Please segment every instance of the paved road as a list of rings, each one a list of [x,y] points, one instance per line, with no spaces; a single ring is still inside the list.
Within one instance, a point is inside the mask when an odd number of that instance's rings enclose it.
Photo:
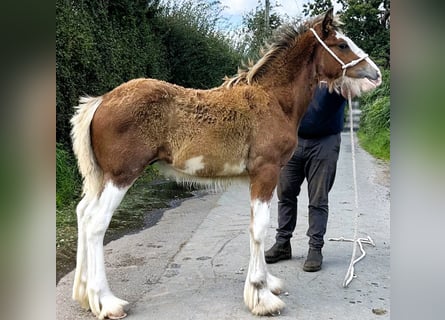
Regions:
[[[250,314],[243,302],[243,289],[249,258],[248,232],[249,216],[248,187],[238,185],[230,188],[225,192],[207,195],[184,201],[179,207],[166,211],[161,219],[155,226],[133,235],[129,235],[109,243],[105,248],[107,272],[111,288],[117,296],[131,302],[127,319],[259,319]],[[356,277],[348,288],[343,288],[342,283],[351,258],[352,243],[325,241],[323,270],[314,274],[301,271],[307,249],[307,238],[305,234],[307,226],[307,195],[303,192],[299,203],[300,212],[295,234],[292,239],[293,259],[268,266],[271,273],[285,280],[286,294],[280,295],[286,306],[279,319],[325,320],[332,319],[390,319],[390,203],[388,166],[375,160],[360,148],[356,151],[359,193],[359,237],[371,236],[377,246],[365,246],[367,256],[356,265]],[[326,237],[352,237],[355,213],[350,139],[348,134],[343,134],[337,178],[331,194],[329,226]],[[91,313],[84,311],[71,298],[72,272],[60,280],[56,289],[57,319],[93,319]],[[270,224],[266,241],[266,248],[273,244],[277,218],[276,198],[274,198]]]

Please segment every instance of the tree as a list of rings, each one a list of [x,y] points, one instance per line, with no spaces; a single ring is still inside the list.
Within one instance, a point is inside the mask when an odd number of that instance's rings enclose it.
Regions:
[[[314,0],[312,1],[304,4],[303,7],[303,11],[302,11],[304,16],[316,16],[325,12],[333,6],[331,0]]]
[[[185,0],[181,2],[172,2],[169,7],[164,8],[162,15],[163,19],[157,25],[157,33],[164,43],[166,50],[166,61],[169,67],[171,76],[168,81],[187,87],[199,88],[204,89],[220,85],[224,76],[231,75],[236,72],[236,68],[241,58],[234,48],[229,45],[229,41],[216,28],[221,17],[221,10],[217,2]]]
[[[266,19],[266,9],[259,0],[257,7],[243,16],[243,27],[241,31],[241,40],[238,45],[238,50],[246,57],[254,59],[256,58],[261,48],[265,43],[265,42],[272,34],[273,30],[277,29],[283,22],[283,18],[273,11],[278,5],[276,4],[270,8],[269,15],[267,13],[268,19]]]

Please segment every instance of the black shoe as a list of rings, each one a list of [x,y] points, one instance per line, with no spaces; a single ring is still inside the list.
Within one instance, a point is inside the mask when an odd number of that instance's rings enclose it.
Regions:
[[[303,269],[304,271],[309,272],[315,272],[320,270],[321,268],[323,257],[321,251],[321,249],[316,249],[310,248],[308,252],[307,258],[304,264]]]
[[[281,260],[287,260],[291,259],[292,255],[290,241],[288,241],[284,243],[280,243],[276,242],[270,249],[265,252],[265,259],[266,263],[275,263]]]

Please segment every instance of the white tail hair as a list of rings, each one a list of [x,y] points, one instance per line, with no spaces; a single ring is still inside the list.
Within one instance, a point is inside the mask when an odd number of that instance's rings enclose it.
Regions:
[[[78,162],[78,167],[83,179],[83,195],[90,196],[95,196],[100,194],[103,186],[103,172],[96,162],[91,143],[90,126],[91,123],[96,110],[102,102],[102,97],[81,97],[79,101],[79,105],[75,107],[77,109],[71,120],[72,128],[71,134],[73,145],[73,150]]]

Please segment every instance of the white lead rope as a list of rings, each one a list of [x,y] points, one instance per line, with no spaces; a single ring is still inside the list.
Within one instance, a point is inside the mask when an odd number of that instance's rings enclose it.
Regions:
[[[350,264],[344,280],[343,282],[343,286],[345,289],[356,276],[354,272],[354,265],[365,257],[366,253],[364,249],[363,248],[363,244],[368,244],[374,246],[376,245],[369,235],[367,238],[363,238],[347,239],[343,237],[337,238],[329,238],[330,241],[337,241],[354,242],[353,247],[353,252]],[[355,258],[356,252],[356,244],[358,244],[361,252],[361,255],[357,258]]]
[[[353,184],[354,183],[355,214],[354,231],[354,235],[353,239],[346,239],[342,237],[338,238],[329,238],[328,241],[342,241],[353,242],[353,250],[349,267],[343,283],[343,287],[347,287],[355,276],[354,271],[354,265],[362,259],[363,259],[366,254],[362,244],[368,244],[375,246],[374,241],[369,236],[366,238],[357,238],[358,228],[359,207],[358,202],[358,191],[356,169],[355,147],[353,127],[352,102],[350,93],[348,90],[348,99],[350,118],[350,132],[352,156]],[[330,49],[318,35],[314,29],[310,28],[315,37],[322,46],[341,64],[343,71],[343,79],[345,76],[347,68],[355,65],[369,56],[366,54],[346,64]],[[356,256],[357,243],[361,251],[361,254],[357,259]],[[343,82],[341,86],[343,86]]]
[[[363,244],[368,244],[374,246],[376,245],[369,235],[367,238],[357,238],[358,230],[359,205],[358,200],[358,189],[356,171],[355,145],[354,138],[353,126],[352,103],[350,93],[348,93],[348,100],[349,108],[351,148],[352,160],[353,177],[354,189],[355,209],[354,234],[353,239],[345,239],[344,237],[336,238],[329,238],[328,241],[340,241],[353,242],[353,249],[351,259],[345,278],[343,282],[343,287],[347,287],[350,283],[356,276],[354,272],[354,265],[365,257],[366,253],[363,248]],[[361,254],[357,259],[356,257],[357,243],[360,249]]]

